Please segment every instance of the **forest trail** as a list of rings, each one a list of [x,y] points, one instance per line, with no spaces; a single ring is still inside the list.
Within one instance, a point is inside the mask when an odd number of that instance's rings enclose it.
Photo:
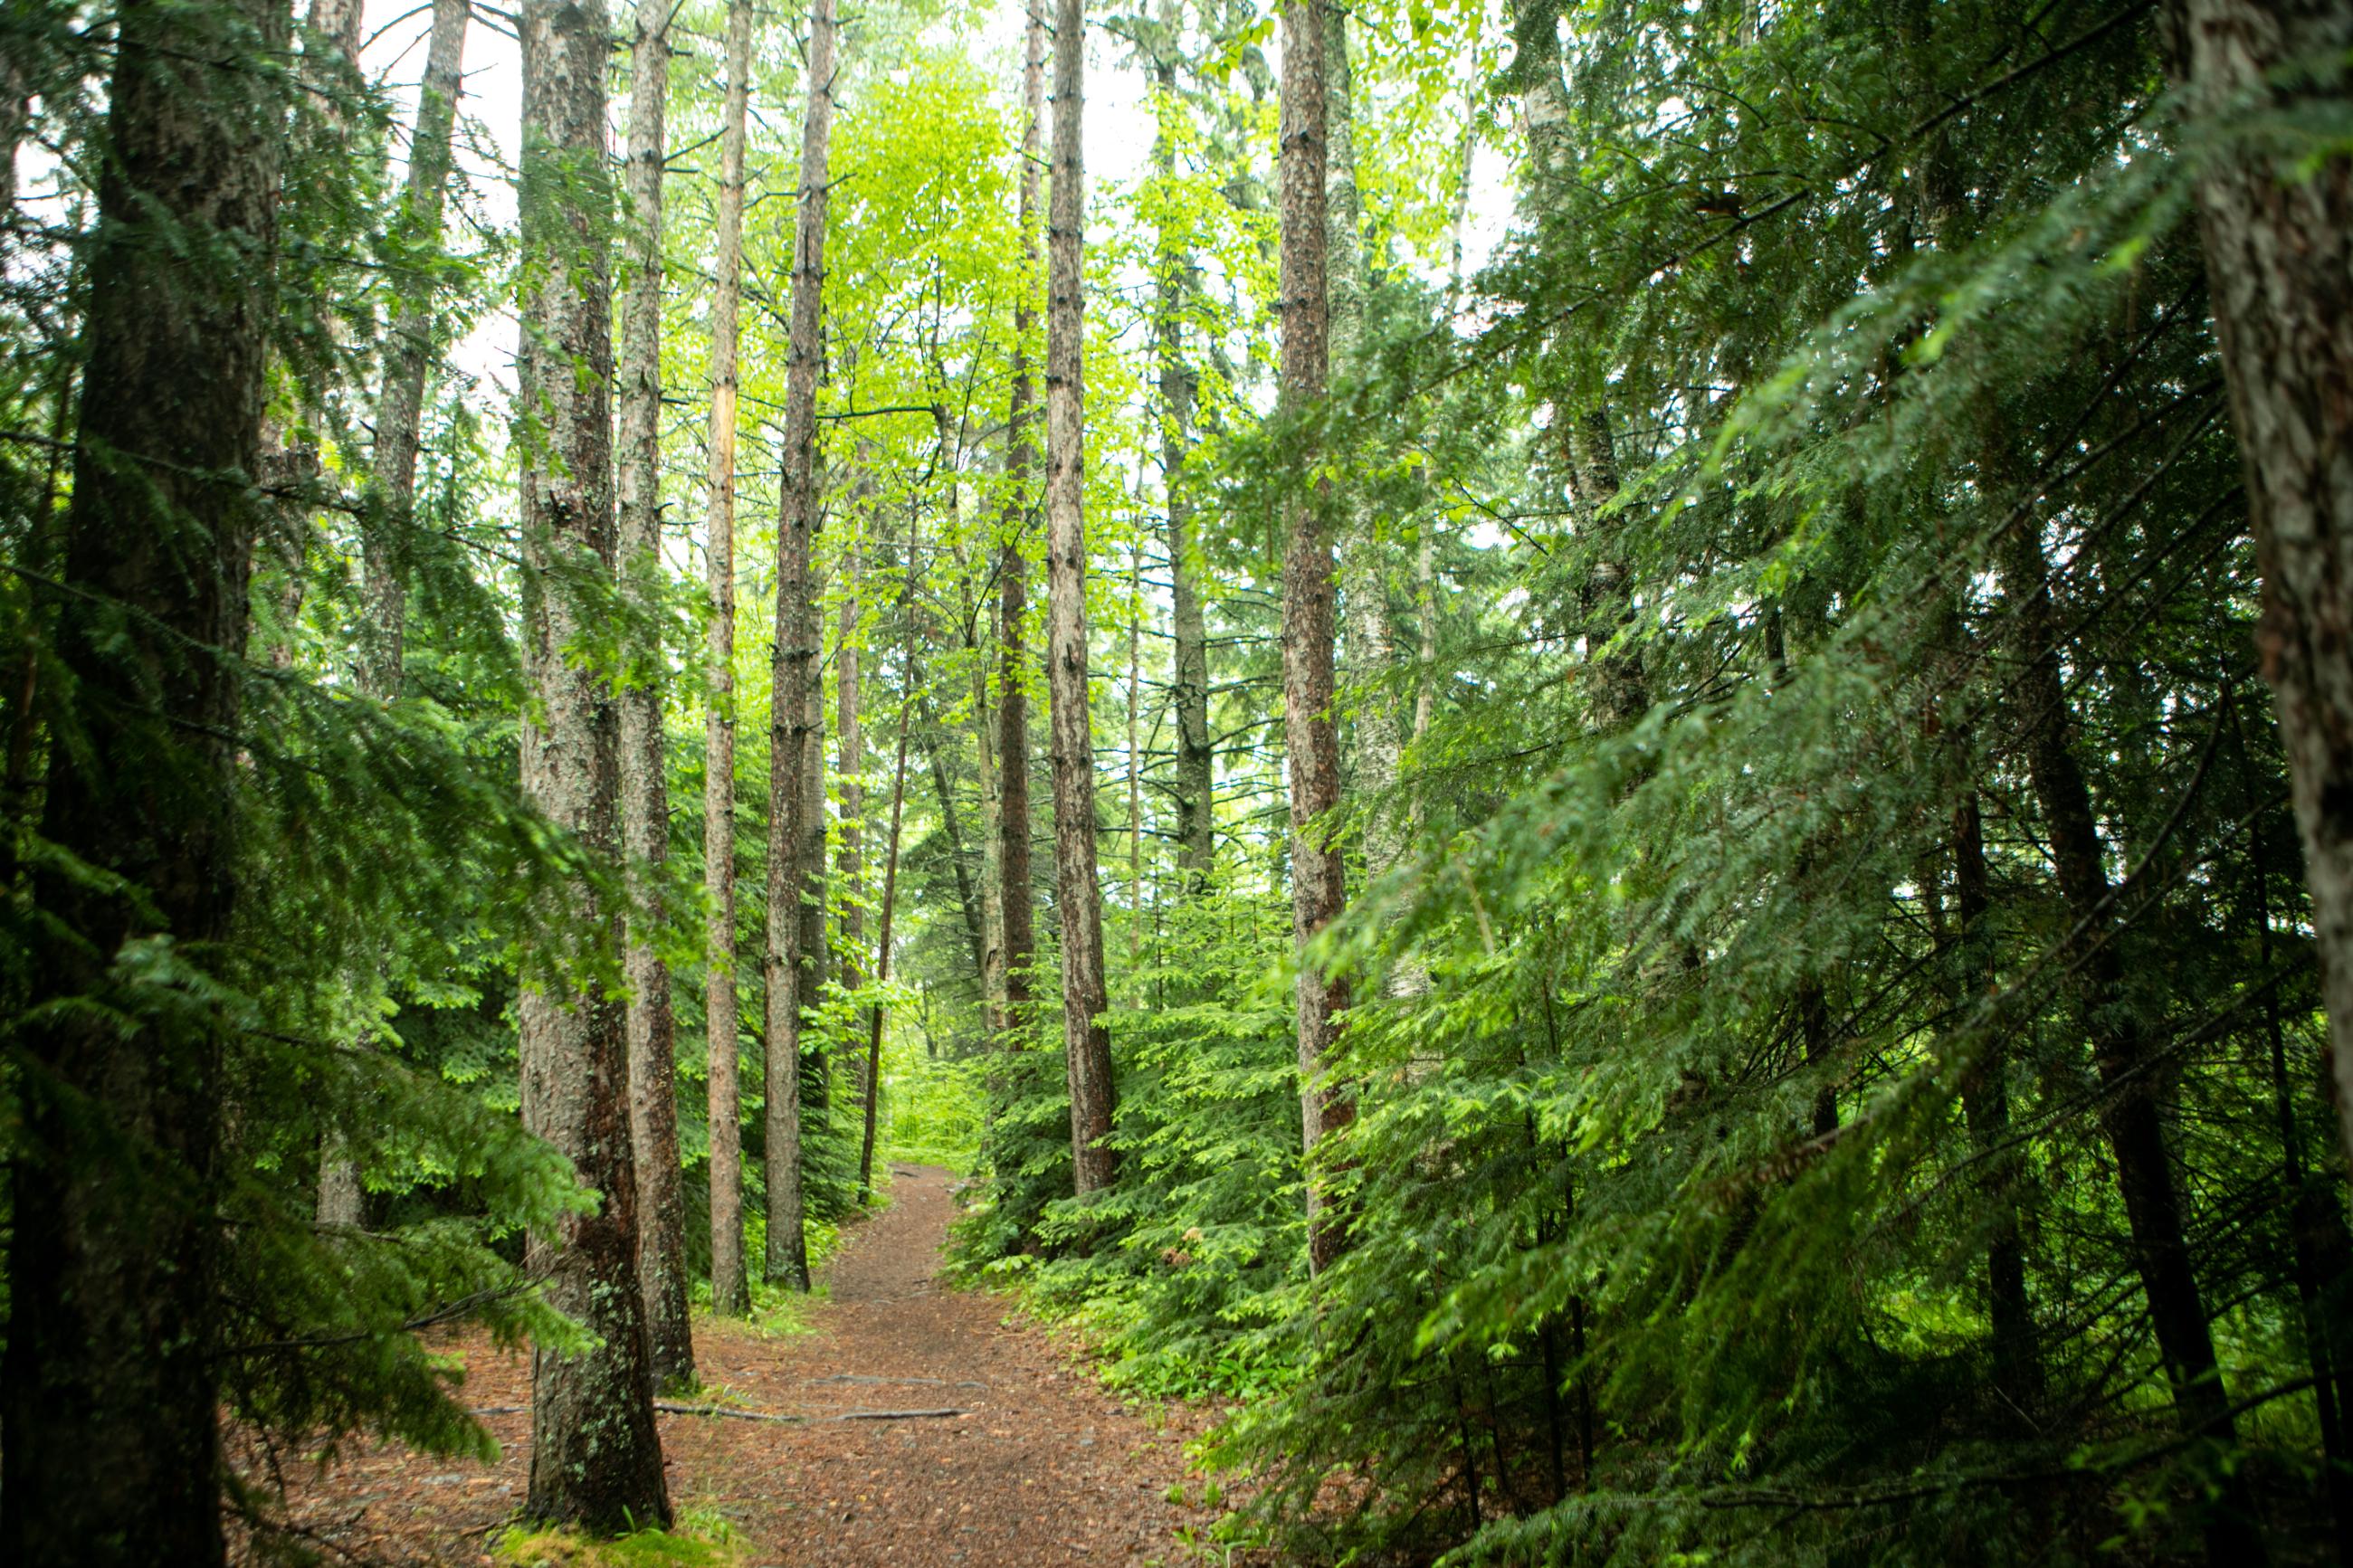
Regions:
[[[889,1208],[853,1229],[828,1271],[831,1300],[811,1307],[811,1334],[784,1337],[698,1317],[694,1340],[706,1391],[692,1402],[812,1418],[798,1425],[664,1413],[659,1421],[673,1506],[684,1516],[721,1514],[741,1533],[742,1563],[758,1568],[902,1564],[909,1568],[1050,1568],[1184,1562],[1187,1553],[1174,1531],[1211,1516],[1165,1500],[1186,1472],[1183,1447],[1204,1415],[1180,1406],[1139,1413],[1112,1400],[1038,1327],[1009,1317],[1005,1297],[936,1283],[946,1226],[955,1211],[952,1173],[937,1168],[897,1166]],[[502,1446],[494,1467],[422,1456],[395,1446],[351,1453],[322,1475],[287,1461],[290,1501],[296,1524],[358,1562],[480,1565],[524,1493],[529,1459],[528,1360],[468,1332],[436,1347],[466,1356],[466,1395]],[[961,1414],[892,1420],[826,1420],[859,1411],[944,1410]]]

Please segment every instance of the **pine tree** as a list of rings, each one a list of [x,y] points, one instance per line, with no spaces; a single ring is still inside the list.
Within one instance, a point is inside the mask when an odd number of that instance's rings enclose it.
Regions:
[[[605,150],[607,19],[603,6],[530,1],[522,14],[524,152],[521,194],[522,247],[533,272],[522,315],[517,398],[522,423],[526,659],[535,700],[522,730],[522,773],[525,791],[555,825],[609,863],[620,850],[620,724],[609,675],[582,663],[578,650],[612,598],[617,547],[611,459],[610,179]],[[523,1124],[568,1157],[602,1204],[531,1238],[532,1264],[551,1303],[596,1336],[591,1347],[575,1355],[543,1350],[534,1357],[530,1514],[611,1532],[670,1518],[638,1273],[638,1198],[630,1129],[626,1005],[580,958],[545,951],[531,954],[520,1006]],[[565,892],[571,916],[602,952],[619,956],[623,922],[598,908],[598,891],[578,879]]]

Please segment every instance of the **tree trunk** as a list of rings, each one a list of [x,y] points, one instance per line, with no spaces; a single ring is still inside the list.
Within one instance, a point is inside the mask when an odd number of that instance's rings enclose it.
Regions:
[[[712,350],[712,390],[706,503],[708,582],[711,613],[704,814],[704,882],[709,909],[706,940],[709,954],[705,995],[713,1312],[743,1316],[750,1306],[743,1234],[741,1126],[735,975],[734,757],[735,749],[733,536],[742,223],[752,18],[752,0],[731,0],[727,12],[726,53],[727,87],[723,122]]]
[[[784,420],[772,695],[765,961],[767,1210],[766,1278],[805,1292],[809,1287],[800,1158],[800,983],[814,956],[804,952],[803,900],[810,895],[807,773],[815,754],[812,720],[818,632],[811,540],[820,522],[816,448],[816,395],[822,350],[822,289],[837,28],[833,0],[814,0],[810,18],[807,100],[803,134]]]
[[[517,397],[524,417],[522,519],[525,654],[536,690],[521,732],[523,790],[552,821],[601,857],[619,856],[619,723],[609,672],[576,662],[569,651],[593,640],[597,607],[576,584],[614,574],[616,548],[610,417],[612,360],[605,80],[610,28],[602,4],[527,0],[522,17],[525,148],[521,191],[522,249],[533,286],[523,301]],[[526,1510],[531,1516],[613,1532],[670,1519],[637,1274],[637,1190],[629,1124],[625,1005],[556,953],[527,954],[520,1005],[523,1124],[562,1152],[602,1200],[594,1213],[566,1215],[554,1232],[532,1237],[526,1268],[545,1280],[546,1300],[596,1336],[591,1348],[574,1357],[542,1349],[534,1354],[533,1458]],[[607,930],[614,952],[624,942],[620,921],[596,910],[590,888],[573,887],[571,913]]]
[[[2353,466],[2346,458],[2346,425],[2353,402],[2353,163],[2339,148],[2307,169],[2294,164],[2307,150],[2301,140],[2262,147],[2242,134],[2205,163],[2197,188],[2211,298],[2245,477],[2265,600],[2258,639],[2265,675],[2275,695],[2313,906],[2343,1144],[2353,1156]],[[2319,0],[2170,0],[2173,56],[2194,108],[2211,121],[2284,120],[2343,112],[2348,88],[2336,67],[2353,48],[2353,8]]]
[[[1190,496],[1184,476],[1198,384],[1185,353],[1184,310],[1197,284],[1197,269],[1184,237],[1165,222],[1157,238],[1154,307],[1154,348],[1160,407],[1161,459],[1171,577],[1174,675],[1171,702],[1176,721],[1175,804],[1178,859],[1185,897],[1197,897],[1207,890],[1214,867],[1214,754],[1210,737],[1206,625],[1196,558],[1198,552]],[[1153,61],[1156,118],[1179,114],[1175,8],[1164,5],[1161,18],[1167,34]],[[1166,124],[1159,124],[1154,149],[1154,171],[1164,180],[1174,175],[1174,139]]]
[[[2142,1027],[2119,996],[2125,970],[2108,901],[2111,893],[2090,790],[2070,744],[2071,718],[2059,657],[2060,628],[2049,597],[2045,558],[2031,522],[2011,527],[2002,542],[2001,582],[2013,615],[2028,773],[2049,839],[2061,896],[2073,927],[2067,947],[2080,990],[2080,1013],[2107,1097],[2103,1115],[2146,1300],[2180,1426],[2185,1434],[2229,1444],[2234,1426],[2189,1246]],[[2260,1563],[2263,1554],[2251,1524],[2242,1481],[2227,1483],[2208,1531],[2209,1557],[2217,1563]]]
[[[399,697],[404,658],[406,597],[405,556],[413,505],[427,379],[440,343],[432,274],[419,270],[400,280],[387,338],[386,380],[377,413],[372,478],[374,511],[363,541],[363,602],[358,665],[359,687],[366,696],[386,703]],[[407,244],[438,250],[457,107],[462,86],[463,45],[471,8],[466,0],[437,0],[405,185],[402,221]],[[322,1150],[316,1216],[322,1225],[358,1226],[363,1218],[364,1192],[357,1165],[332,1135]]]
[[[1027,567],[1021,541],[1032,513],[1029,487],[1036,467],[1036,412],[1028,349],[1035,321],[1034,302],[1044,79],[1045,28],[1042,0],[1029,0],[1025,31],[1024,120],[1019,206],[1023,270],[1016,308],[1007,460],[1009,496],[999,557],[1000,695],[997,718],[999,905],[1002,918],[1006,1046],[1018,1044],[1030,1021],[1034,938],[1026,640]]]
[[[661,198],[669,60],[669,0],[638,0],[632,52],[633,80],[626,169],[628,216],[624,228],[628,275],[619,373],[619,551],[628,595],[648,619],[658,614],[662,580],[659,486],[660,323],[663,282]],[[682,1178],[679,1154],[675,1077],[675,1026],[670,970],[646,931],[633,929],[627,954],[631,1121],[636,1149],[640,1228],[638,1271],[645,1300],[652,1374],[659,1387],[691,1387],[696,1382],[689,1318]],[[662,685],[667,658],[658,644],[634,651],[629,676],[620,694],[624,837],[633,874],[644,878],[636,913],[653,925],[670,836]]]
[[[1103,1143],[1113,1126],[1116,1096],[1110,1049],[1096,846],[1095,783],[1088,672],[1083,501],[1082,231],[1084,213],[1081,131],[1083,102],[1083,3],[1058,0],[1054,48],[1047,380],[1048,446],[1049,686],[1065,1037],[1076,1194],[1083,1195],[1112,1184],[1117,1158]]]
[[[89,251],[88,368],[51,647],[80,743],[53,748],[41,837],[125,889],[44,869],[32,885],[44,929],[60,933],[30,963],[33,1007],[86,999],[92,1012],[50,1007],[18,1024],[18,1116],[10,1142],[9,1324],[0,1388],[0,1559],[26,1564],[201,1564],[223,1561],[216,1347],[211,1335],[220,1232],[215,1214],[224,1029],[175,984],[169,999],[109,973],[126,944],[167,936],[190,958],[229,935],[237,897],[231,807],[257,509],[243,480],[258,465],[284,106],[271,75],[220,65],[285,48],[290,22],[283,0],[179,5],[129,0],[120,9],[99,225]],[[243,259],[197,269],[152,240],[159,219]]]
[[[411,525],[426,385],[442,338],[431,273],[418,272],[402,279],[389,331],[385,385],[377,416],[373,479],[381,516],[373,520],[364,552],[364,614],[360,667],[363,689],[383,700],[397,695],[400,687],[404,648],[406,574],[402,569],[404,532]],[[471,8],[467,0],[437,0],[406,182],[403,212],[405,237],[413,247],[439,248],[457,108],[462,89],[463,47]]]
[[[976,975],[985,982],[987,964],[987,917],[965,858],[965,845],[946,763],[946,744],[951,732],[939,718],[923,686],[921,664],[910,659],[910,679],[918,692],[918,704],[924,729],[927,762],[941,815],[943,834],[947,841],[950,865],[958,893],[958,909],[976,963]]]
[[[885,878],[880,916],[875,972],[878,994],[871,1011],[871,1027],[865,1060],[867,1092],[864,1099],[859,1190],[861,1202],[870,1201],[872,1194],[872,1168],[878,1128],[880,1058],[886,1009],[878,991],[889,978],[909,735],[909,721],[914,703],[913,660],[908,664],[910,689],[902,695],[893,774],[891,825],[886,855]],[[908,568],[912,577],[913,567],[913,542],[911,536]],[[908,608],[912,611],[913,591],[908,595]]]
[[[864,939],[864,905],[861,888],[864,744],[860,726],[860,606],[862,556],[858,539],[844,541],[846,587],[838,613],[836,708],[840,833],[836,865],[842,938],[841,985],[848,992],[860,986],[860,954]],[[861,442],[854,489],[863,499],[871,499],[870,452]],[[862,531],[866,525],[865,511],[854,506],[851,527]]]
[[[1282,666],[1291,816],[1291,868],[1294,939],[1303,955],[1295,993],[1297,1044],[1304,1150],[1314,1163],[1324,1140],[1354,1119],[1353,1100],[1331,1077],[1326,1064],[1338,1037],[1334,1014],[1345,1005],[1345,989],[1303,959],[1307,946],[1341,911],[1344,895],[1341,856],[1328,818],[1339,801],[1337,739],[1334,720],[1335,585],[1327,494],[1303,478],[1290,504],[1283,577]],[[1279,389],[1287,412],[1303,411],[1324,395],[1327,378],[1325,26],[1321,0],[1288,0],[1283,10],[1280,208],[1282,326]],[[1339,1257],[1344,1233],[1321,1181],[1311,1178],[1308,1192],[1311,1269],[1319,1271]],[[1312,473],[1314,455],[1302,444],[1290,456],[1296,474]]]
[[[2015,1197],[2016,1158],[2006,1152],[2010,1143],[2006,1034],[1997,1024],[1973,1064],[1962,1087],[1964,1117],[1977,1156],[1991,1163],[1987,1181],[1996,1213],[1988,1246],[1988,1289],[1995,1379],[2000,1390],[2022,1411],[2031,1413],[2039,1405],[2043,1386],[2025,1274],[2025,1258]],[[1984,850],[1979,796],[1972,787],[1954,812],[1955,885],[1964,1000],[1989,994],[1997,984],[1989,873]]]

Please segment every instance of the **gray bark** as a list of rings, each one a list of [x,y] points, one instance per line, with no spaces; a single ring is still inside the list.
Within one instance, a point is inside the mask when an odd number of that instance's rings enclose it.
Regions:
[[[591,626],[603,608],[585,584],[615,573],[616,527],[612,482],[609,178],[605,141],[609,25],[601,0],[526,0],[522,17],[524,143],[520,195],[522,252],[533,284],[522,302],[517,400],[522,416],[524,637],[535,697],[521,731],[524,793],[552,822],[601,858],[619,857],[619,718],[608,672],[581,664],[568,651],[595,639]],[[527,952],[520,1005],[522,1122],[565,1155],[601,1204],[531,1237],[527,1263],[551,1303],[596,1336],[590,1348],[572,1357],[542,1348],[533,1357],[533,1456],[526,1508],[531,1516],[613,1532],[670,1519],[636,1271],[638,1206],[629,1121],[625,1005],[559,952]],[[593,889],[575,884],[564,912],[620,952],[621,921],[596,908]]]
[[[767,1279],[806,1291],[809,1287],[801,1171],[800,1004],[802,975],[815,957],[805,951],[802,901],[810,895],[807,774],[817,755],[814,735],[815,669],[819,641],[811,542],[820,523],[816,445],[816,395],[822,353],[822,290],[837,33],[834,0],[815,0],[810,16],[807,99],[803,129],[787,363],[772,695],[765,956]]]
[[[711,614],[704,812],[704,883],[709,910],[706,941],[709,955],[705,996],[713,1311],[742,1316],[750,1305],[744,1249],[737,997],[735,970],[734,763],[736,719],[733,672],[733,539],[742,226],[752,13],[751,0],[730,0],[725,44],[727,81],[722,130],[711,374],[712,388],[706,500],[706,552]]]
[[[1083,500],[1083,175],[1082,157],[1084,6],[1082,0],[1058,0],[1053,56],[1052,176],[1049,221],[1049,299],[1047,369],[1048,663],[1058,901],[1060,928],[1064,1026],[1076,1193],[1082,1195],[1111,1184],[1117,1156],[1103,1144],[1112,1130],[1116,1101],[1109,1039],[1096,836],[1095,777],[1088,674]]]
[[[628,138],[625,243],[628,274],[619,372],[619,549],[625,583],[647,625],[658,614],[664,573],[660,550],[659,452],[662,194],[670,0],[638,0],[631,54],[633,79]],[[692,1387],[695,1375],[688,1307],[684,1194],[679,1153],[675,1074],[675,1024],[669,967],[644,929],[633,929],[624,962],[630,992],[628,1016],[631,1111],[641,1225],[638,1268],[646,1305],[651,1372],[659,1387]],[[644,879],[636,910],[642,927],[658,922],[658,890],[669,856],[670,821],[662,690],[666,659],[659,642],[635,651],[621,697],[623,811],[626,849],[634,873]]]

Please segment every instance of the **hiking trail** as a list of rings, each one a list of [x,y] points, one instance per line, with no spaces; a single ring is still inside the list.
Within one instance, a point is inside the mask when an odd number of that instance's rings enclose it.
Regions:
[[[987,1291],[946,1289],[934,1279],[954,1205],[951,1173],[935,1167],[894,1166],[890,1207],[853,1227],[826,1274],[831,1298],[809,1306],[810,1334],[770,1336],[744,1324],[698,1317],[694,1331],[702,1392],[666,1402],[807,1418],[797,1424],[668,1412],[659,1415],[673,1507],[682,1517],[723,1515],[741,1536],[742,1562],[755,1568],[876,1565],[1038,1568],[1183,1563],[1189,1555],[1175,1531],[1209,1524],[1212,1513],[1166,1500],[1187,1475],[1182,1447],[1208,1419],[1207,1412],[1176,1405],[1129,1409],[1103,1392],[1040,1328],[1013,1317],[1008,1299]],[[436,1348],[465,1355],[465,1396],[503,1448],[496,1466],[432,1458],[393,1445],[353,1448],[325,1473],[286,1460],[292,1521],[334,1554],[383,1563],[480,1564],[522,1500],[529,1474],[529,1354],[500,1352],[477,1331],[436,1340]]]

